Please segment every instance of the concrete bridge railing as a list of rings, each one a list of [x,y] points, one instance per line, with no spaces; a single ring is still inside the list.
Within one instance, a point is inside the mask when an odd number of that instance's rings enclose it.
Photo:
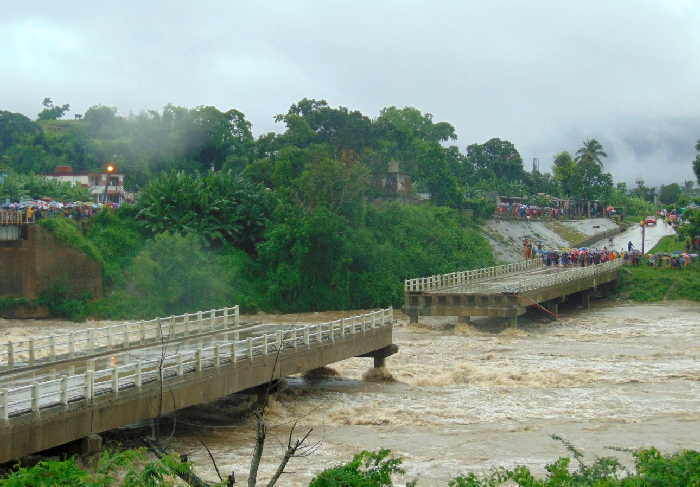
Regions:
[[[564,284],[572,281],[594,277],[597,275],[614,271],[622,267],[624,263],[623,259],[617,259],[600,264],[574,268],[565,271],[547,275],[525,278],[512,286],[506,288],[506,293],[516,294],[537,289],[541,289]]]
[[[405,280],[405,292],[417,292],[437,290],[466,284],[472,282],[508,274],[515,273],[544,266],[542,258],[536,258],[514,263],[471,270],[430,276]]]
[[[30,223],[34,223],[34,216],[29,216],[25,210],[6,210],[0,209],[0,225],[20,225]]]
[[[362,335],[371,330],[393,326],[393,308],[387,308],[357,316],[325,323],[304,326],[240,340],[227,341],[208,346],[201,345],[195,350],[177,352],[152,360],[137,361],[101,370],[87,370],[84,374],[68,375],[52,380],[45,380],[19,387],[0,390],[0,420],[11,423],[15,417],[24,417],[28,414],[40,416],[42,409],[82,402],[88,403],[97,397],[110,397],[117,399],[120,393],[130,389],[139,389],[147,383],[161,381],[165,383],[180,379],[184,376],[201,372],[207,369],[234,366],[239,362],[251,363],[256,357],[276,355],[278,351],[294,353],[328,345],[352,335]]]
[[[12,341],[0,345],[0,367],[4,366],[17,369],[42,363],[46,363],[60,359],[69,359],[92,355],[100,352],[158,343],[230,328],[240,324],[239,307],[235,306],[144,321],[118,324],[104,327],[83,329],[65,334],[41,337],[35,337],[22,341]]]

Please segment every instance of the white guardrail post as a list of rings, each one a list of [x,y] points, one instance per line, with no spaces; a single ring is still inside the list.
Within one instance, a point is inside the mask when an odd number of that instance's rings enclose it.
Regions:
[[[34,382],[31,386],[31,409],[33,413],[38,414],[40,410],[40,383]]]
[[[60,385],[60,401],[62,405],[67,406],[69,402],[68,391],[69,376],[65,375],[61,378]]]
[[[2,410],[0,413],[0,417],[3,421],[7,422],[9,418],[9,391],[6,387],[0,390],[0,407]]]
[[[136,364],[135,373],[135,387],[139,389],[141,389],[143,383],[142,372],[142,363],[139,359]]]
[[[175,368],[176,377],[203,371],[207,367],[221,367],[230,351],[230,364],[235,365],[237,348],[242,343],[245,348],[244,356],[252,361],[258,352],[271,353],[271,344],[279,351],[291,348],[297,349],[300,339],[308,347],[331,343],[349,334],[365,334],[369,330],[393,325],[393,308],[389,307],[360,315],[290,330],[279,330],[257,338],[249,337],[242,342],[235,340],[210,346],[199,345],[195,351],[179,352],[166,356],[166,364],[155,373],[155,380],[166,381],[173,375],[166,378],[166,369],[170,371]],[[153,375],[144,374],[144,362],[139,360],[95,371],[94,359],[89,359],[84,374],[76,375],[69,369],[64,376],[13,388],[0,389],[0,417],[7,422],[15,403],[11,402],[11,397],[28,397],[29,411],[38,415],[41,409],[55,404],[68,405],[69,401],[83,400],[89,402],[96,398],[96,376],[100,397],[120,397],[120,387],[141,389],[145,378]],[[139,334],[145,323],[133,323],[138,329],[131,332]],[[160,321],[154,320],[148,323],[162,325]],[[288,339],[293,340],[293,346],[288,346]],[[44,400],[46,404],[42,404],[42,390],[45,396]],[[28,412],[19,408],[16,413]],[[150,368],[154,362],[145,362]],[[83,391],[76,394],[76,387]]]
[[[14,343],[10,340],[7,344],[8,364],[9,367],[14,367],[15,363],[14,347]]]
[[[7,350],[6,358],[0,353],[0,364],[15,368],[19,357],[26,358],[28,366],[47,360],[52,361],[62,357],[73,358],[94,353],[103,346],[109,351],[118,347],[127,348],[133,345],[141,345],[154,341],[162,341],[163,338],[174,339],[178,333],[178,325],[182,325],[181,333],[183,337],[205,332],[214,332],[218,330],[240,325],[240,307],[236,306],[163,318],[157,318],[147,321],[130,322],[98,328],[89,328],[78,331],[71,331],[64,334],[34,337],[21,341],[8,341],[2,348]],[[217,326],[219,322],[223,323],[222,327]]]
[[[87,370],[84,375],[85,395],[86,400],[92,400],[94,393],[94,374],[95,374],[94,370]]]

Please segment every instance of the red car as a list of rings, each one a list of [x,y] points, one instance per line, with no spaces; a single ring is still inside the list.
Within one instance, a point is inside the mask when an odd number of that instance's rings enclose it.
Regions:
[[[652,216],[647,216],[644,222],[647,225],[656,225],[657,222],[656,217]]]

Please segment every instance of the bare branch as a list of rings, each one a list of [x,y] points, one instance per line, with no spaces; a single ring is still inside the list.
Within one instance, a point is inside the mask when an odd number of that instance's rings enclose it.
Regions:
[[[207,452],[216,472],[218,477],[221,482],[224,482],[217,464],[213,456],[211,451],[205,443],[199,436],[198,438],[199,442],[200,442]]]
[[[276,483],[284,472],[285,469],[288,463],[291,458],[307,456],[311,455],[316,449],[320,443],[320,442],[310,447],[305,447],[304,444],[313,430],[311,427],[302,437],[292,441],[293,434],[297,424],[295,423],[290,429],[287,448],[284,455],[273,476],[267,485],[267,487],[274,487]],[[298,452],[301,448],[301,453]]]
[[[251,461],[248,482],[248,487],[256,487],[258,471],[264,447],[266,435],[266,427],[263,415],[263,407],[255,411],[256,423],[256,443]]]

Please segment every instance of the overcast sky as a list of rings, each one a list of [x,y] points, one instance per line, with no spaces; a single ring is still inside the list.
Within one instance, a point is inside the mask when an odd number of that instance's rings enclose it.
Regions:
[[[185,106],[214,105],[223,111],[233,107],[245,113],[257,134],[281,128],[272,119],[304,96],[359,110],[374,118],[383,106],[413,106],[455,126],[460,148],[495,137],[513,141],[529,168],[533,157],[539,158],[541,167],[547,169],[556,151],[575,151],[584,138],[597,137],[609,154],[606,166],[618,180],[631,182],[640,176],[653,185],[691,179],[695,142],[700,136],[700,4],[697,0],[590,0],[577,2],[560,0],[350,1],[125,0],[117,2],[38,0],[12,3],[0,17],[0,109],[20,112],[35,118],[46,95],[80,113],[95,104],[115,105],[123,115],[172,103]]]

